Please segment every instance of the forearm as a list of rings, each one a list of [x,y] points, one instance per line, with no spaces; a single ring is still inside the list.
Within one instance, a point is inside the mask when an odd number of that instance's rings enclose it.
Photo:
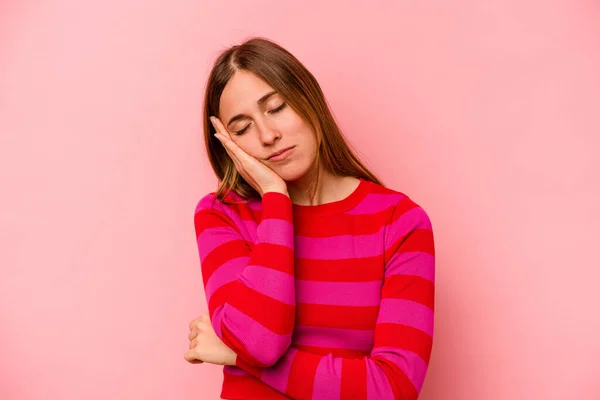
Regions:
[[[268,193],[264,196],[262,217],[256,229],[257,236],[254,248],[250,249],[248,243],[229,226],[220,226],[208,217],[204,218],[205,225],[198,224],[197,228],[203,276],[205,280],[205,291],[212,323],[216,333],[238,356],[252,365],[265,366],[274,364],[289,347],[294,326],[295,306],[293,235],[293,220],[290,199],[279,193]]]

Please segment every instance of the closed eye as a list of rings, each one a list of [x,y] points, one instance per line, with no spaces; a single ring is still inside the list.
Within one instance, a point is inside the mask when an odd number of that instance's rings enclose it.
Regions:
[[[270,114],[274,114],[279,112],[286,107],[287,103],[285,102],[284,101],[281,105],[274,109],[267,112]],[[236,135],[241,135],[247,131],[250,126],[251,125],[247,125],[247,126],[240,130],[233,133]]]
[[[280,106],[274,109],[269,111],[269,113],[273,114],[278,112],[282,110],[287,104],[284,101]]]

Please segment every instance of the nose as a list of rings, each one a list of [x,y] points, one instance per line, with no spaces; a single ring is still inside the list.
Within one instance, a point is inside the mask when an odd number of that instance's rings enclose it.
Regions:
[[[257,127],[259,130],[260,139],[262,143],[266,146],[272,145],[281,137],[281,133],[274,127],[270,125],[267,121],[257,121]]]

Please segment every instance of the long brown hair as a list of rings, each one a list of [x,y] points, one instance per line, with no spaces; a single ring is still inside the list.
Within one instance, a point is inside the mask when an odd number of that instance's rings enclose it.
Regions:
[[[219,141],[214,136],[215,130],[210,121],[210,116],[218,116],[221,95],[227,83],[238,70],[248,71],[260,77],[280,93],[285,100],[312,128],[317,138],[319,145],[313,171],[318,172],[320,163],[328,171],[338,176],[352,176],[380,184],[380,180],[370,171],[363,164],[353,152],[345,139],[332,114],[318,82],[302,63],[284,48],[268,39],[260,37],[254,37],[239,45],[235,45],[222,52],[216,60],[209,75],[205,92],[203,121],[205,136],[205,143],[210,162],[214,171],[221,183],[215,195],[222,203],[231,189],[244,199],[260,198],[260,194],[239,175],[233,162]],[[317,173],[308,192],[313,198],[318,182]]]

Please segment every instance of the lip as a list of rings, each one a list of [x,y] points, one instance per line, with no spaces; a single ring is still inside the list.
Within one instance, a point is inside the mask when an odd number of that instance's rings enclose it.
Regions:
[[[291,153],[295,146],[291,146],[280,151],[268,158],[269,161],[280,161],[286,159]]]

